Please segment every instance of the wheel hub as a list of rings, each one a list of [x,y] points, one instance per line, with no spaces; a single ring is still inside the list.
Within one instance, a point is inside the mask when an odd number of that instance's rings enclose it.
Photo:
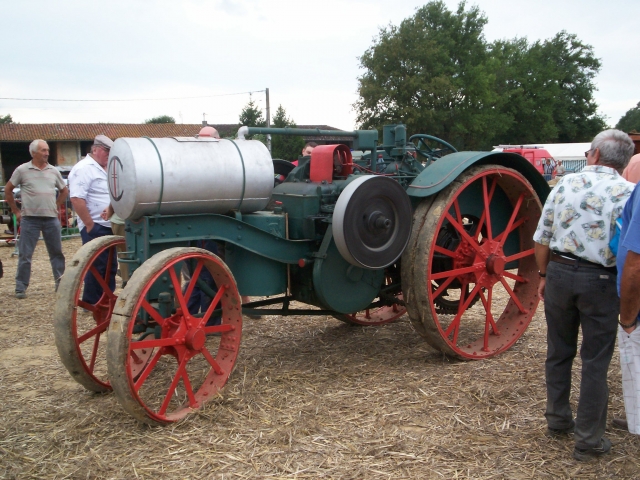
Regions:
[[[189,349],[199,351],[203,348],[206,342],[206,336],[205,332],[201,329],[197,328],[193,328],[188,331],[185,337],[185,344]]]
[[[480,246],[481,251],[477,253],[473,263],[475,264],[478,270],[475,275],[477,283],[486,288],[490,287],[499,282],[505,269],[506,263],[506,257],[498,241],[485,241]]]
[[[493,275],[500,275],[504,270],[506,262],[504,257],[492,254],[486,259],[486,267],[488,272]]]

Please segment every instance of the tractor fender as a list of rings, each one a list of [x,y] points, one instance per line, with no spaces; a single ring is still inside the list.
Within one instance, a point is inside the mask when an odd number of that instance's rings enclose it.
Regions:
[[[533,165],[520,155],[514,153],[494,152],[481,152],[466,151],[450,154],[431,164],[413,180],[407,189],[407,194],[415,200],[434,195],[445,188],[471,166],[493,164],[511,168],[519,172],[530,182],[540,199],[541,203],[544,203],[550,191],[549,185]]]

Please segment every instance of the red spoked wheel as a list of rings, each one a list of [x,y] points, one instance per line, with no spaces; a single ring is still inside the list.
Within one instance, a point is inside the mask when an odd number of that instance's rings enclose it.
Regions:
[[[335,318],[349,324],[368,326],[377,326],[393,322],[406,313],[406,308],[400,304],[393,304],[370,308],[351,314],[333,314]],[[393,277],[390,275],[385,275],[385,286],[393,284]],[[403,300],[402,292],[394,297],[401,301]]]
[[[182,419],[191,412],[200,408],[218,393],[226,383],[234,367],[239,350],[242,330],[241,300],[233,275],[221,259],[206,250],[195,248],[171,248],[155,255],[136,270],[121,295],[115,310],[108,339],[108,369],[114,392],[125,410],[141,421],[150,424],[164,424]],[[205,268],[210,273],[218,289],[207,310],[203,314],[190,315],[187,304],[196,287],[198,277]],[[133,353],[141,349],[152,349],[153,353],[149,362],[138,375],[132,361]],[[180,276],[180,270],[185,261],[193,266],[191,280],[183,286]],[[211,325],[217,316],[221,318],[220,325]]]
[[[106,358],[106,332],[109,326],[117,296],[115,285],[117,280],[112,273],[112,266],[117,263],[116,247],[125,243],[123,236],[102,236],[84,245],[77,251],[61,279],[57,294],[54,315],[54,329],[56,345],[62,362],[75,380],[89,390],[96,392],[105,392],[111,389],[108,378]],[[93,276],[102,287],[103,292],[99,299],[93,303],[82,301],[86,276]],[[106,257],[106,268],[104,274],[97,271],[96,262],[100,256]],[[140,351],[136,354],[141,367],[150,352]]]
[[[528,181],[520,173],[508,168],[490,165],[471,168],[439,194],[431,203],[421,219],[414,219],[414,225],[421,225],[416,241],[416,251],[406,256],[414,261],[410,279],[403,272],[403,288],[411,321],[431,345],[452,356],[465,359],[479,359],[491,357],[510,348],[526,330],[538,304],[537,286],[538,280],[532,237],[541,213],[541,205],[537,195]]]

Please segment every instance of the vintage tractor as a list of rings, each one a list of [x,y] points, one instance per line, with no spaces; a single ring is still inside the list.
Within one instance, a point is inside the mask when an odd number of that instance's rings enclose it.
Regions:
[[[97,239],[79,248],[60,283],[55,312],[56,343],[64,365],[78,382],[91,391],[101,392],[113,389],[124,409],[145,423],[160,424],[179,420],[215,396],[226,383],[236,362],[242,334],[242,314],[297,315],[329,315],[349,324],[374,326],[391,322],[407,313],[414,329],[434,347],[453,357],[483,360],[511,347],[525,331],[538,305],[537,275],[532,238],[549,187],[535,168],[520,155],[497,152],[457,152],[450,144],[429,135],[415,135],[407,140],[404,125],[384,126],[382,146],[374,129],[348,132],[290,129],[240,128],[236,139],[194,138],[120,138],[112,148],[108,167],[109,187],[114,209],[126,222],[126,238],[110,236]],[[342,135],[353,138],[354,148],[366,152],[357,162],[345,145],[321,145],[296,165],[273,159],[261,141],[244,139],[252,134],[317,135]],[[83,301],[84,277],[96,278],[105,291],[97,302]],[[134,273],[121,292],[114,273],[116,261]],[[196,289],[214,299],[210,305],[194,311],[190,303]],[[242,305],[241,295],[261,298]],[[214,243],[217,255],[202,247]],[[213,283],[202,280],[206,272]],[[95,267],[100,260],[107,268]]]

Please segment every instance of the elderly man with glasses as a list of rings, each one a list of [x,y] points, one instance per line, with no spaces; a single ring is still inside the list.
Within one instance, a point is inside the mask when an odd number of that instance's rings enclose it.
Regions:
[[[74,166],[68,177],[71,201],[78,218],[78,224],[83,244],[102,236],[113,234],[109,220],[102,219],[102,212],[110,206],[110,201],[106,171],[110,150],[113,145],[113,141],[104,135],[97,135],[88,155]],[[97,303],[102,295],[103,290],[95,277],[90,272],[85,279],[85,286],[82,300],[93,305]],[[105,252],[93,263],[97,270],[104,277],[107,266],[108,252]],[[115,277],[117,269],[117,262],[112,262],[109,281],[112,291],[115,287]]]
[[[635,186],[620,175],[633,153],[634,145],[627,134],[618,130],[606,130],[596,136],[587,152],[587,165],[581,172],[566,175],[560,179],[547,198],[539,224],[534,235],[535,251],[540,277],[538,293],[544,301],[548,348],[545,369],[547,392],[546,416],[549,436],[574,434],[575,446],[572,456],[581,461],[587,461],[610,452],[611,443],[604,435],[607,415],[608,397],[607,375],[615,344],[619,309],[616,297],[616,258],[609,248],[609,242],[615,231],[615,223]],[[574,420],[570,402],[572,364],[577,352],[579,329],[583,330],[581,351],[582,375],[577,412]]]

